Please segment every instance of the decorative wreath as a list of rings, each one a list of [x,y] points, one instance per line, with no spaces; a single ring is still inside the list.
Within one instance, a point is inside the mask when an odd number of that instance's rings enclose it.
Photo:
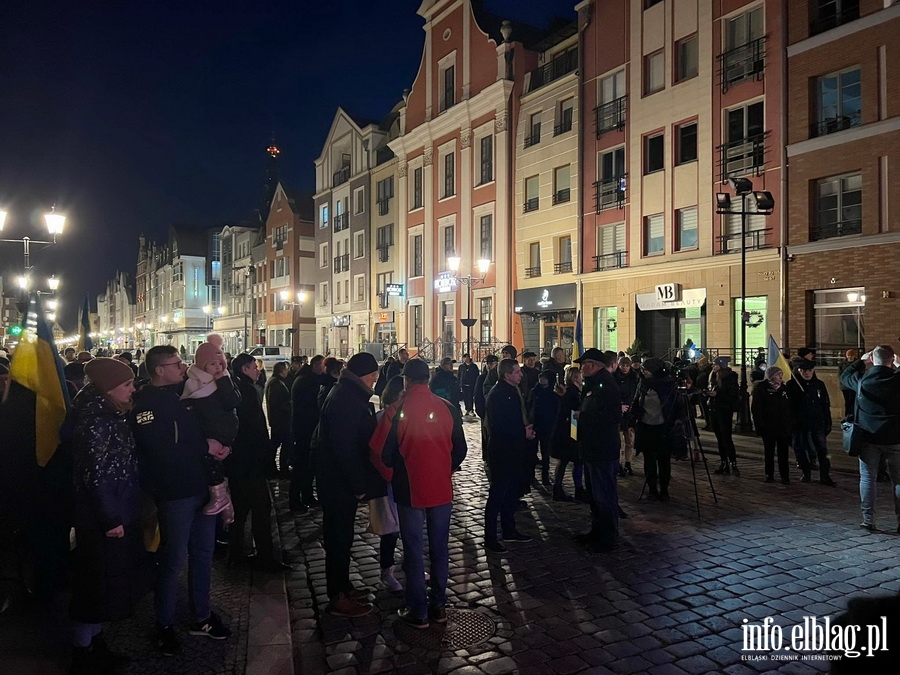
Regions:
[[[608,318],[606,324],[606,328],[608,332],[612,332],[616,330],[617,326],[617,318]]]
[[[750,311],[747,321],[747,327],[754,328],[762,325],[764,318],[760,311]]]

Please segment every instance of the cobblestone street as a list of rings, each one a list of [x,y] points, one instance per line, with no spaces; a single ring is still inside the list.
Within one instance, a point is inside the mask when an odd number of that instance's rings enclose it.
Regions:
[[[832,617],[844,610],[848,597],[864,593],[891,594],[900,590],[895,564],[899,542],[888,489],[879,485],[879,534],[860,530],[855,461],[835,456],[837,488],[800,483],[798,470],[791,485],[764,484],[760,444],[754,439],[738,439],[742,477],[713,477],[719,504],[714,503],[706,477],[697,473],[702,515],[698,520],[689,465],[681,461],[673,467],[672,500],[669,504],[639,501],[643,473],[619,481],[620,501],[629,518],[621,522],[622,539],[615,553],[588,555],[571,538],[588,527],[588,506],[552,501],[544,488],[532,491],[529,510],[518,514],[519,529],[535,537],[534,543],[511,545],[507,554],[486,553],[483,547],[483,508],[487,485],[481,466],[479,425],[466,423],[469,457],[455,479],[456,494],[450,538],[451,564],[447,607],[455,609],[447,626],[418,631],[396,623],[396,610],[402,606],[402,595],[383,590],[378,581],[377,536],[364,534],[366,509],[359,509],[353,568],[354,584],[370,587],[377,612],[354,620],[325,615],[324,553],[320,537],[321,510],[298,516],[287,511],[285,491],[276,489],[276,509],[286,555],[296,569],[287,580],[297,671],[305,674],[374,672],[484,674],[512,673],[750,673],[767,670],[791,673],[827,671],[828,662],[808,658],[798,661],[741,661],[742,623],[772,617],[778,626],[801,624],[804,616]],[[711,466],[717,458],[711,435],[702,434]],[[494,633],[482,643],[476,634],[484,624]]]

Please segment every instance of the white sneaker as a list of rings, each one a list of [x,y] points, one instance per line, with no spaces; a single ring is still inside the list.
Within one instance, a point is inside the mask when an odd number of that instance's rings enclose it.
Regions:
[[[393,567],[381,569],[380,578],[381,583],[389,590],[394,591],[402,591],[402,586],[395,577],[393,571]]]

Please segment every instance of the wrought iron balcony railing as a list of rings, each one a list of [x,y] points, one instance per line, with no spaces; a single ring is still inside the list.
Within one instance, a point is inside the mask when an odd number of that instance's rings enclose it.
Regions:
[[[524,140],[524,148],[528,148],[539,143],[541,139],[541,129],[539,125],[532,128],[532,132],[530,136],[526,136]]]
[[[571,197],[571,190],[568,188],[564,188],[556,191],[553,195],[552,203],[555,205],[562,203],[569,202]]]
[[[524,208],[524,212],[526,213],[537,210],[539,207],[539,198],[537,197],[525,200]]]
[[[572,273],[573,267],[572,261],[554,263],[554,274]]]
[[[595,115],[595,121],[596,137],[599,138],[605,133],[616,130],[620,131],[624,130],[626,121],[626,110],[627,96],[626,95],[601,105],[594,109]]]
[[[350,177],[351,167],[348,165],[343,167],[339,170],[333,174],[333,187],[337,186],[344,183],[348,181]]]
[[[764,72],[765,64],[765,49],[766,35],[723,52],[717,58],[719,62],[719,71],[723,93],[736,83],[752,77],[760,78]]]
[[[343,214],[339,214],[334,216],[333,220],[334,226],[334,231],[338,232],[349,228],[349,214],[345,213]]]
[[[530,278],[541,277],[541,268],[538,264],[538,266],[534,266],[525,268],[525,277]]]
[[[763,229],[751,230],[744,233],[744,246],[745,250],[756,250],[771,247],[767,242],[768,233],[772,232],[772,228],[765,228]],[[717,238],[719,254],[738,253],[741,251],[741,232],[719,235]]]
[[[560,124],[554,126],[553,131],[553,136],[558,136],[562,134],[572,130],[573,121],[571,116],[564,116]]]
[[[603,210],[610,208],[623,208],[626,200],[626,191],[627,173],[620,176],[616,176],[609,178],[603,179],[594,183],[595,193],[595,211],[598,213]]]
[[[861,234],[861,219],[845,219],[845,220],[834,223],[812,225],[810,229],[810,241],[816,241],[831,238],[857,234]]]
[[[390,197],[386,197],[377,200],[378,209],[379,215],[387,215],[389,211],[390,207]]]
[[[623,268],[627,266],[627,251],[616,251],[616,252],[594,256],[594,272]]]
[[[737,140],[717,146],[720,154],[719,160],[721,171],[721,178],[723,182],[730,177],[749,174],[760,175],[765,165],[766,151],[765,142],[768,132],[751,137]]]
[[[810,132],[811,137],[815,137],[822,136],[848,129],[861,124],[861,110],[849,115],[832,118],[827,118],[817,123],[812,124]]]
[[[563,53],[558,55],[549,62],[537,69],[531,72],[531,76],[528,91],[531,92],[567,74],[576,70],[578,65],[578,55],[577,48],[572,48]]]
[[[859,4],[858,0],[842,0],[839,11],[835,5],[832,5],[835,9],[831,11],[820,9],[818,15],[810,24],[810,35],[816,35],[839,26],[855,20],[859,18]]]

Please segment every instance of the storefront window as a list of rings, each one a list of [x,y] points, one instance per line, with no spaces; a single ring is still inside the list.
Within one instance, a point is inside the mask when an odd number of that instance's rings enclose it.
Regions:
[[[619,351],[618,342],[618,307],[602,307],[594,309],[594,345],[599,349],[604,350]],[[590,345],[585,344],[586,348]]]
[[[765,355],[768,343],[767,314],[767,296],[746,297],[746,310],[748,314],[746,323],[747,361],[748,365],[752,365],[760,349]],[[734,364],[742,364],[741,323],[741,299],[737,297],[734,301],[734,332],[735,355]]]
[[[851,347],[863,351],[865,344],[864,315],[866,296],[864,286],[814,292],[815,347],[823,353],[817,354],[817,359],[824,363],[830,358],[835,358]]]
[[[490,342],[492,335],[492,321],[493,315],[492,304],[492,298],[488,297],[480,299],[480,341],[483,343]]]

